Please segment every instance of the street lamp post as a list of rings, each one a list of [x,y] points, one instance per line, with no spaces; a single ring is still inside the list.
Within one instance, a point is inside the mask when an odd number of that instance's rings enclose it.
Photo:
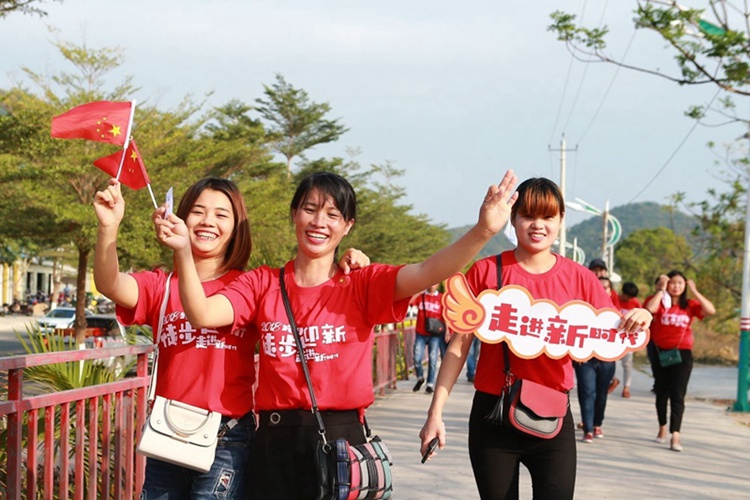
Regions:
[[[581,199],[576,197],[576,202],[566,202],[566,206],[576,211],[604,217],[603,218],[602,259],[607,263],[610,270],[613,270],[614,264],[612,251],[615,244],[619,241],[622,234],[622,227],[618,219],[609,213],[609,200],[606,204],[606,210],[603,212],[599,209]]]
[[[733,411],[742,412],[746,412],[750,411],[750,406],[748,402],[748,370],[750,346],[750,254],[750,185],[747,190],[748,197],[747,201],[744,238],[742,282],[741,305],[740,332],[739,357],[737,393],[737,398],[733,407]]]

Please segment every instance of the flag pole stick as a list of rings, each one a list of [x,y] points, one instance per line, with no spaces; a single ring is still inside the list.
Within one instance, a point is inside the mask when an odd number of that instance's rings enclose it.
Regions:
[[[147,183],[147,187],[149,192],[155,209],[159,208],[158,207],[154,194],[151,187],[150,183]]]
[[[122,169],[124,164],[125,156],[130,140],[133,121],[136,104],[136,100],[131,100],[131,111],[126,131],[126,138],[123,147],[123,152],[118,169],[117,173],[116,178],[119,181]]]

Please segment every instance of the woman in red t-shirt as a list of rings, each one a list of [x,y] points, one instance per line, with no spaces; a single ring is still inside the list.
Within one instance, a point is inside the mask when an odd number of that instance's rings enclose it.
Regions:
[[[107,188],[96,193],[94,205],[98,221],[98,228],[94,267],[94,278],[98,290],[115,302],[118,319],[126,325],[139,324],[152,326],[154,342],[159,344],[158,369],[155,392],[157,396],[175,400],[222,414],[223,435],[219,440],[211,469],[204,473],[148,457],[143,488],[143,497],[196,498],[213,498],[217,490],[229,498],[244,498],[253,479],[245,473],[255,436],[253,388],[256,378],[253,358],[259,334],[254,325],[229,325],[214,329],[198,328],[190,323],[183,309],[178,291],[178,274],[170,274],[162,269],[132,273],[120,272],[116,244],[119,227],[124,216],[125,204],[118,181],[111,179]],[[175,214],[185,221],[199,287],[209,296],[218,293],[241,275],[250,257],[251,237],[244,199],[237,186],[230,180],[208,177],[191,185],[181,199]],[[352,266],[367,265],[370,260],[361,252],[350,250],[344,256]],[[160,333],[161,307],[167,286],[170,290]],[[166,207],[160,207],[153,215],[162,220]]]
[[[518,498],[518,464],[523,463],[531,473],[535,498],[571,499],[574,494],[576,467],[576,450],[574,422],[569,407],[560,433],[552,439],[543,439],[520,433],[509,426],[489,422],[486,417],[493,410],[503,389],[505,378],[505,366],[502,343],[494,344],[483,343],[474,382],[476,390],[469,419],[469,452],[476,483],[481,498]],[[525,287],[535,300],[548,299],[560,305],[575,299],[585,301],[598,309],[613,306],[611,299],[592,272],[577,263],[553,253],[551,249],[558,235],[565,209],[563,197],[558,187],[550,179],[534,178],[522,182],[517,191],[518,198],[512,209],[511,220],[516,232],[518,243],[517,248],[500,254],[502,283],[498,283],[497,255],[478,261],[469,269],[466,278],[475,296],[484,290],[512,284]],[[440,369],[427,420],[420,433],[422,454],[426,452],[429,442],[437,435],[441,449],[445,443],[445,426],[442,420],[442,410],[467,358],[474,335],[454,335]],[[509,349],[509,359],[514,376],[533,381],[562,392],[568,392],[574,384],[574,372],[570,356],[554,359],[544,354],[532,359],[519,358]],[[631,332],[641,329],[651,321],[651,315],[644,309],[634,309],[622,319],[621,328]]]
[[[325,422],[327,440],[346,438],[353,444],[361,444],[366,440],[363,425],[364,409],[373,402],[372,371],[373,325],[398,321],[405,316],[409,300],[413,295],[461,270],[507,222],[514,200],[515,175],[509,170],[499,185],[490,186],[483,201],[478,222],[460,239],[419,263],[401,266],[374,264],[344,277],[334,259],[337,248],[356,222],[356,195],[351,185],[341,176],[328,172],[314,172],[300,182],[289,207],[298,244],[295,258],[284,265],[285,284],[315,390],[315,396]],[[256,442],[256,464],[253,473],[253,495],[263,499],[307,499],[316,497],[317,484],[315,458],[319,435],[294,338],[281,298],[278,270],[267,266],[245,273],[215,296],[207,297],[199,285],[184,222],[173,215],[166,220],[156,218],[157,231],[165,244],[174,250],[176,267],[180,275],[180,296],[186,313],[192,324],[202,327],[217,327],[234,324],[254,324],[260,335],[260,359],[256,405],[260,418]]]
[[[712,302],[699,293],[693,280],[688,280],[682,272],[674,270],[665,275],[661,275],[657,282],[657,292],[646,301],[645,307],[655,315],[651,327],[651,337],[658,351],[678,349],[681,357],[681,362],[665,367],[661,366],[658,362],[653,366],[655,382],[656,408],[659,427],[656,442],[665,443],[667,431],[667,406],[669,402],[671,410],[669,422],[669,430],[671,434],[670,449],[678,452],[683,450],[680,440],[680,432],[684,409],[684,400],[693,365],[692,349],[694,340],[691,325],[694,318],[701,319],[716,312]],[[695,298],[688,299],[687,294],[688,289]]]

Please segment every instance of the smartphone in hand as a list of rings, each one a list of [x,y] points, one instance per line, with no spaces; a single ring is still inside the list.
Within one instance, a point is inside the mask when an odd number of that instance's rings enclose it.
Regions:
[[[431,440],[425,453],[422,457],[421,462],[422,463],[424,464],[427,460],[430,455],[435,451],[439,443],[439,438],[436,436]]]

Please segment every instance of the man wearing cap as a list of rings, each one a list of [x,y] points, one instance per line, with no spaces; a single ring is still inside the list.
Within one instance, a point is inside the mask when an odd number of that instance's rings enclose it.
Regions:
[[[602,426],[608,393],[612,392],[619,384],[619,380],[614,378],[616,363],[612,361],[605,361],[594,358],[582,363],[574,363],[577,382],[577,389],[582,421],[579,427],[583,429],[583,442],[592,443],[595,438],[604,438]],[[615,308],[619,310],[619,298],[616,292],[612,290],[605,262],[599,258],[591,260],[588,268],[599,278],[605,288],[610,284],[609,293]]]

